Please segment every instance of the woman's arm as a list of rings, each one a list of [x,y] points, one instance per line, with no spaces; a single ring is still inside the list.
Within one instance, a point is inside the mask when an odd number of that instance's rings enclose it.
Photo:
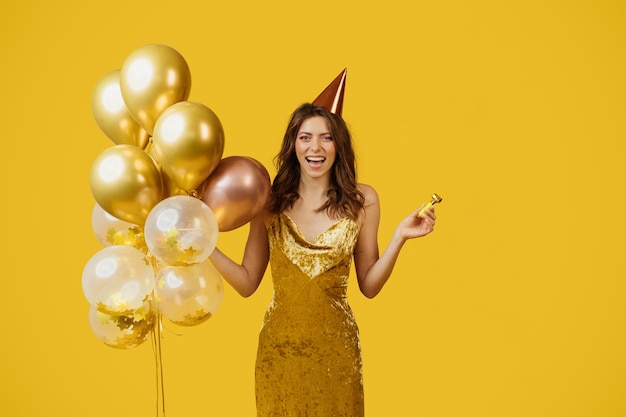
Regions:
[[[258,287],[263,277],[267,267],[269,259],[269,247],[267,231],[265,221],[267,214],[263,212],[251,220],[248,237],[243,257],[242,263],[238,264],[232,260],[217,248],[213,252],[209,258],[223,278],[243,297],[247,297],[253,294]]]
[[[365,185],[360,186],[365,195],[364,214],[359,235],[354,252],[355,268],[360,290],[367,298],[373,298],[379,293],[389,278],[397,260],[400,251],[407,239],[423,236],[432,232],[436,218],[433,207],[426,211],[422,216],[418,216],[419,211],[423,208],[424,204],[412,213],[398,225],[391,240],[382,255],[379,257],[378,238],[378,229],[380,218],[380,208],[378,196],[374,189]]]

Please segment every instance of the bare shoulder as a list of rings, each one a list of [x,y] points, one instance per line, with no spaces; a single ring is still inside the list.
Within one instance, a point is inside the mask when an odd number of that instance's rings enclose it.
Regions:
[[[365,198],[364,205],[366,207],[379,203],[378,195],[375,189],[369,185],[361,183],[359,183],[358,188],[363,194]]]
[[[378,194],[374,188],[366,184],[360,184],[359,182],[358,187],[365,197],[363,209],[359,218],[360,230],[360,235],[357,245],[359,246],[358,251],[363,252],[363,245],[371,249],[372,248],[377,247],[376,238],[380,216],[380,207]]]

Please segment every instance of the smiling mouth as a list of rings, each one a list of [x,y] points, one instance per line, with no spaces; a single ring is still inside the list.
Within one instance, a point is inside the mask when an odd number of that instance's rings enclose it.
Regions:
[[[318,166],[322,164],[326,159],[327,158],[323,157],[319,156],[321,157],[307,157],[305,158],[310,165],[314,166]]]

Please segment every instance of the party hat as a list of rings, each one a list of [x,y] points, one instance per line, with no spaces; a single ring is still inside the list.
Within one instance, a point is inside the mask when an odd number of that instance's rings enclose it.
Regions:
[[[342,112],[343,101],[347,70],[346,67],[326,88],[313,102],[313,104],[325,107],[332,113],[341,116]]]

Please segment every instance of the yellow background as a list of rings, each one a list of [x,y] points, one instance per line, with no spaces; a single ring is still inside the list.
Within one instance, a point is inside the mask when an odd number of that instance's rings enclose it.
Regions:
[[[385,245],[398,221],[435,192],[443,196],[436,233],[405,245],[392,279],[377,298],[369,301],[358,293],[353,279],[349,296],[362,332],[367,416],[614,417],[626,415],[626,292],[625,219],[626,3],[619,1],[371,1],[367,0],[183,2],[110,0],[105,2],[4,0],[0,8],[1,60],[0,68],[2,265],[0,271],[0,416],[152,416],[156,414],[155,364],[150,342],[127,352],[106,347],[93,335],[87,320],[88,306],[81,289],[82,268],[100,248],[91,228],[92,197],[87,176],[94,158],[112,144],[99,129],[91,112],[91,92],[102,75],[121,66],[128,53],[147,43],[167,43],[186,57],[193,78],[190,99],[208,105],[220,117],[226,132],[225,156],[246,155],[262,161],[270,172],[290,112],[302,102],[311,100],[346,66],[348,71],[344,116],[353,129],[361,181],[376,187],[382,200],[381,245]],[[245,300],[228,287],[218,315],[196,328],[168,328],[162,341],[167,416],[254,416],[254,363],[257,333],[272,289],[269,273],[256,294]],[[241,256],[247,227],[221,234],[219,246],[235,258]]]

